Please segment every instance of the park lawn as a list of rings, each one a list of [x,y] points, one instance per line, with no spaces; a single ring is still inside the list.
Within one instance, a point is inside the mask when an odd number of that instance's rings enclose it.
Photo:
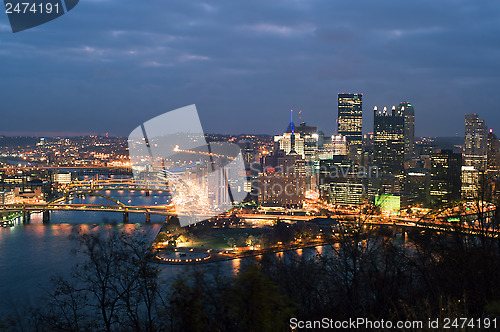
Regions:
[[[259,228],[228,228],[226,229],[214,229],[212,235],[212,236],[217,237],[226,238],[226,240],[232,237],[232,238],[236,239],[239,237],[247,237],[251,235],[256,236],[266,233],[269,229]]]
[[[239,237],[258,236],[268,231],[268,229],[258,228],[228,228],[226,229],[213,229],[212,234],[208,236],[203,237],[198,241],[187,242],[182,244],[183,247],[198,247],[214,249],[222,249],[224,250],[232,248],[228,244],[228,239],[232,238],[237,241]]]

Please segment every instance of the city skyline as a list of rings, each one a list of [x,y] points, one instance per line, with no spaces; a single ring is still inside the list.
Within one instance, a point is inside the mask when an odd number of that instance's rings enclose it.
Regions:
[[[271,4],[258,2],[234,5],[230,0],[215,3],[174,1],[167,4],[156,2],[146,4],[131,2],[121,7],[116,0],[82,2],[78,9],[59,19],[28,31],[12,35],[6,21],[0,22],[2,64],[3,117],[0,134],[50,132],[105,133],[124,137],[143,120],[186,105],[197,104],[205,132],[234,133],[273,133],[282,131],[281,113],[291,109],[302,110],[303,121],[320,124],[319,130],[330,133],[335,127],[337,92],[362,92],[366,111],[377,105],[396,105],[407,99],[416,107],[416,136],[463,136],[462,114],[477,112],[494,128],[500,119],[496,107],[500,103],[493,90],[497,83],[498,24],[499,4],[491,0],[475,4],[454,1],[406,3],[360,1],[356,4],[326,1],[276,1]],[[373,121],[371,112],[366,112],[365,124]],[[94,14],[113,11],[113,16]],[[482,100],[481,109],[477,107],[477,100]]]
[[[499,61],[500,1],[490,0],[393,1],[385,0],[161,1],[101,0],[4,0],[5,13],[0,16],[0,113],[0,331],[273,331],[335,329],[399,330],[496,329],[500,323],[500,127]]]
[[[308,122],[299,114],[295,116],[293,114],[294,110],[291,110],[292,117],[287,119],[283,118],[281,124],[277,126],[279,128],[274,132],[228,132],[207,132],[206,135],[222,135],[239,136],[243,135],[264,136],[272,136],[281,132],[288,122],[287,132],[291,133],[290,120],[294,123],[294,126],[312,126],[316,128],[326,136],[333,136],[337,135],[346,136],[338,133],[339,122],[339,118],[337,117],[333,126],[330,131],[325,132],[321,130],[321,121],[317,123]],[[127,135],[118,135],[108,132],[73,132],[69,131],[55,132],[42,132],[17,131],[13,132],[0,132],[0,137],[36,137],[41,138],[45,137],[50,138],[99,136],[125,138]],[[406,145],[415,146],[415,139],[420,138],[446,138],[448,137],[463,138],[467,137],[467,125],[460,136],[457,134],[452,136],[442,135],[420,135],[414,134],[414,139],[409,143],[405,143],[405,152],[407,148]],[[416,115],[413,107],[409,101],[401,101],[398,106],[392,105],[393,110],[397,108],[398,112],[404,112],[406,105],[407,109],[411,109],[411,129],[414,125],[415,119],[418,118],[418,110]],[[372,121],[370,124],[363,121],[362,132],[363,137],[375,134],[374,128],[376,117],[372,116]],[[363,113],[363,117],[368,114],[373,114],[373,110],[377,113],[389,107],[384,106],[379,109],[376,104],[369,113],[366,109]],[[406,122],[409,120],[405,120],[405,132],[414,133],[415,130],[406,128]],[[477,113],[466,113],[461,116],[478,116]],[[350,93],[339,93],[339,95],[357,95]],[[492,128],[487,127],[490,132],[494,132]],[[290,114],[288,110],[287,114]]]

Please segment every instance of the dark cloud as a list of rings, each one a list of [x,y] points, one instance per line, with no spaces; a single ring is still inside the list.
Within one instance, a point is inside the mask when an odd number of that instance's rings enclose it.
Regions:
[[[452,135],[463,132],[464,113],[478,112],[493,129],[499,122],[499,64],[500,2],[492,0],[476,1],[448,0],[394,1],[272,0],[237,1],[233,0],[209,1],[158,0],[144,1],[118,0],[88,0],[81,3],[67,15],[37,28],[16,34],[10,32],[6,15],[0,25],[0,89],[3,102],[0,132],[21,131],[44,132],[86,132],[126,135],[141,122],[167,111],[196,102],[205,131],[232,133],[274,133],[282,131],[287,124],[289,109],[302,109],[302,118],[329,133],[334,132],[337,92],[364,92],[365,131],[372,131],[372,106],[391,106],[405,100],[411,101],[416,109],[417,135]]]

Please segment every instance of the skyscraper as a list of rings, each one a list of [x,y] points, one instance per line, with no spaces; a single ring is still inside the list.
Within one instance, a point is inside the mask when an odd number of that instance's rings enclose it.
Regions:
[[[300,155],[304,158],[305,157],[304,144],[304,138],[300,134],[296,133],[285,133],[282,135],[278,135],[274,136],[274,141],[278,143],[281,150],[285,151],[286,154],[296,154]]]
[[[347,159],[345,155],[335,155],[332,159],[319,160],[319,185],[320,195],[331,203],[334,204],[362,204],[366,193],[364,192],[363,179],[358,176],[358,171],[353,162]]]
[[[291,111],[291,117],[289,126],[283,135],[274,136],[274,141],[279,144],[279,149],[283,150],[287,154],[297,154],[302,156],[306,161],[310,162],[316,159],[319,135],[317,133],[317,127],[307,126],[305,122],[302,122],[299,126],[295,126],[293,120],[293,111]]]
[[[242,140],[238,142],[239,147],[240,146],[245,164],[246,169],[250,169],[251,164],[256,161],[255,160],[255,146],[254,142],[249,141],[245,140]]]
[[[496,174],[500,171],[500,142],[498,138],[493,132],[490,128],[487,138],[487,170],[489,173]]]
[[[459,200],[461,196],[461,185],[462,155],[459,153],[454,153],[450,150],[443,150],[439,153],[431,154],[431,171],[430,194],[431,201],[435,204],[440,203],[446,203]]]
[[[338,134],[346,137],[347,142],[351,145],[356,145],[361,146],[362,142],[362,94],[358,93],[354,94],[350,93],[338,93]]]
[[[404,160],[411,160],[414,156],[415,134],[415,112],[413,106],[408,102],[401,102],[398,107],[397,110],[403,114],[404,118]]]
[[[486,170],[487,154],[487,128],[483,120],[479,119],[478,114],[465,114],[465,166],[472,166],[476,169],[482,171]]]
[[[477,169],[472,166],[462,166],[462,174],[461,179],[462,183],[461,187],[462,197],[464,199],[472,199],[478,196],[479,185],[480,173]]]
[[[293,125],[293,118],[284,135],[291,134],[293,129],[296,139],[298,136],[298,140],[295,144],[296,146],[302,144],[302,147],[297,147],[295,151],[299,154],[302,154],[304,159],[309,162],[316,160],[318,147],[318,143],[319,137],[317,127],[313,126],[308,126],[304,121],[297,126]],[[296,151],[302,149],[303,153]]]
[[[404,116],[400,109],[396,110],[395,106],[392,107],[392,112],[388,112],[385,106],[381,112],[375,105],[374,112],[374,139],[373,162],[379,168],[381,172],[396,175],[401,175],[404,168]]]
[[[405,176],[404,191],[407,196],[406,198],[408,205],[415,205],[420,204],[426,206],[430,199],[430,173],[428,169],[422,168],[411,168],[413,169],[408,169]]]

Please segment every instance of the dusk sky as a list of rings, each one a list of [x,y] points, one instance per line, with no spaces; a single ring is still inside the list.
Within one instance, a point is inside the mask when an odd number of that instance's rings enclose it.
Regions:
[[[391,106],[409,100],[415,107],[417,135],[436,136],[464,135],[464,113],[477,113],[500,135],[500,1],[424,0],[415,1],[355,0],[224,0],[220,1],[154,0],[82,0],[77,7],[62,17],[36,28],[12,34],[6,13],[0,14],[0,73],[1,109],[0,134],[9,135],[18,134],[31,135],[101,133],[126,136],[141,123],[167,111],[196,103],[205,132],[218,133],[281,133],[288,125],[290,109],[302,110],[302,119],[333,135],[337,113],[337,92],[363,92],[364,132],[373,132],[373,107]]]

